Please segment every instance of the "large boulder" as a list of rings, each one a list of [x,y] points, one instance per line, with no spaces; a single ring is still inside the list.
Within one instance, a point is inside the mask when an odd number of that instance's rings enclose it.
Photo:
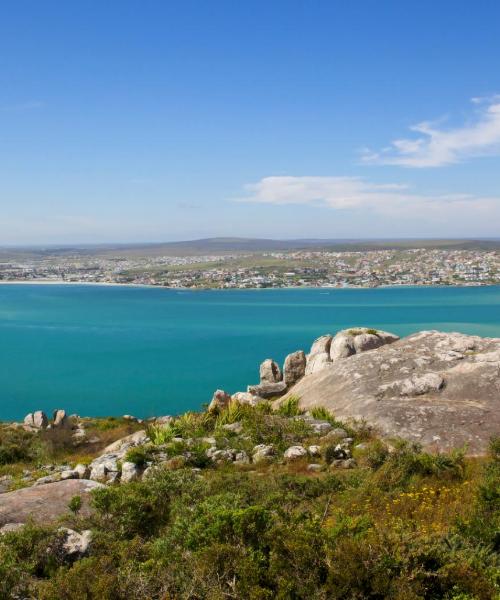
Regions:
[[[270,445],[261,444],[254,447],[252,453],[252,460],[254,464],[264,463],[270,461],[274,457],[275,453],[274,446]]]
[[[309,375],[320,371],[331,366],[332,361],[328,352],[323,352],[312,355],[309,355],[307,359],[307,363],[305,371],[305,375]]]
[[[230,404],[231,400],[231,395],[223,390],[218,389],[214,393],[211,401],[208,407],[208,412],[216,412],[225,409]]]
[[[340,358],[346,358],[355,354],[369,350],[372,350],[384,345],[397,341],[400,337],[388,332],[362,327],[357,327],[338,332],[332,342],[330,348],[330,357],[332,361]]]
[[[81,557],[88,553],[92,540],[92,530],[85,530],[80,533],[68,528],[61,528],[61,532],[65,534],[65,538],[63,544],[63,550],[68,557]]]
[[[305,375],[306,363],[306,357],[303,351],[301,350],[288,355],[285,360],[283,370],[283,379],[287,386],[292,386]]]
[[[284,394],[287,389],[287,384],[283,381],[273,383],[263,383],[256,385],[252,385],[248,386],[248,393],[253,395],[262,399],[266,399],[280,396]]]
[[[36,411],[33,413],[29,413],[24,419],[24,423],[27,427],[37,429],[46,429],[48,425],[48,419],[46,415],[43,411]]]
[[[289,462],[301,459],[307,457],[307,451],[304,447],[300,445],[296,445],[288,448],[284,453],[284,459]]]
[[[280,369],[278,365],[274,360],[270,359],[265,359],[260,366],[260,383],[276,383],[282,380],[282,374]]]
[[[341,332],[336,335],[331,344],[330,353],[330,357],[332,361],[349,357],[356,353],[353,337],[343,332]]]
[[[312,344],[309,356],[313,356],[317,354],[329,353],[333,337],[332,335],[327,334],[317,338]]]
[[[87,517],[90,513],[89,501],[91,491],[101,486],[94,481],[75,479],[70,479],[62,481],[24,488],[10,492],[0,494],[0,526],[9,523],[24,523],[31,519],[38,524],[45,524],[54,522],[61,516],[68,512],[68,504],[74,496],[81,496],[82,503],[79,514]]]
[[[300,398],[300,408],[308,410],[319,405],[327,408],[340,420],[358,419],[366,421],[387,438],[398,437],[420,443],[428,449],[442,451],[466,446],[468,454],[480,454],[486,452],[490,437],[500,434],[500,339],[430,331],[426,331],[392,342],[393,336],[377,333],[386,343],[372,350],[357,352],[346,360],[335,359],[329,368],[307,376],[300,380],[288,394]],[[364,336],[362,347],[366,347]]]
[[[53,416],[53,426],[59,428],[66,428],[70,426],[70,423],[68,418],[67,417],[65,410],[61,409],[58,409],[54,411]]]
[[[329,334],[318,337],[312,344],[310,352],[307,356],[306,363],[305,375],[316,373],[323,369],[328,367],[331,362],[330,351],[333,336]]]
[[[264,401],[264,398],[253,394],[249,392],[237,392],[231,396],[232,402],[236,402],[240,404],[247,404],[251,406],[256,406],[260,403]]]
[[[140,468],[136,464],[132,462],[126,461],[122,463],[121,478],[121,482],[126,483],[139,479],[141,472]]]

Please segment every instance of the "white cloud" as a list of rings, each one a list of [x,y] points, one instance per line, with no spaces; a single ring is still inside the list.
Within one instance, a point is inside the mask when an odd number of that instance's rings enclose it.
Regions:
[[[440,127],[440,123],[425,121],[409,128],[418,136],[393,140],[390,146],[376,152],[365,150],[362,158],[365,163],[400,166],[418,168],[443,166],[461,162],[466,159],[476,157],[500,154],[500,96],[496,95],[486,98],[473,98],[472,102],[476,107],[473,120],[459,127],[446,129]]]
[[[468,194],[446,194],[424,195],[413,192],[405,185],[389,183],[385,184],[377,184],[358,177],[331,177],[309,176],[304,177],[282,176],[264,177],[259,182],[245,186],[248,195],[237,201],[279,205],[306,205],[324,207],[366,216],[367,213],[385,218],[404,219],[414,219],[435,224],[439,221],[449,231],[449,225],[455,223],[465,225],[470,224],[485,230],[487,225],[496,219],[500,219],[500,197],[475,196]]]

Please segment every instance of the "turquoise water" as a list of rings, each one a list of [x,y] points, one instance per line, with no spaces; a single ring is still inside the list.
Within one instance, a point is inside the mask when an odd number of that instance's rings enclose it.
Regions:
[[[389,330],[400,335],[431,328],[500,337],[500,287],[458,288],[415,288],[194,291],[96,286],[40,285],[0,285],[0,419],[19,419],[32,410],[61,408],[84,415],[110,415],[133,414],[139,416],[175,413],[197,408],[210,400],[212,391],[220,387],[233,393],[258,380],[258,364],[268,356],[280,360],[289,352],[301,348],[307,350],[315,336],[348,327],[362,325]]]

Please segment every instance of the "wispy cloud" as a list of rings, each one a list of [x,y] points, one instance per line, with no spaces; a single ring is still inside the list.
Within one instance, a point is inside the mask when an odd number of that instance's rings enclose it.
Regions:
[[[473,118],[461,126],[447,129],[441,126],[441,122],[424,121],[409,128],[417,135],[411,138],[394,139],[389,146],[379,151],[364,150],[362,158],[365,163],[384,165],[394,165],[413,168],[438,167],[461,162],[469,158],[500,154],[500,94],[486,98],[474,98],[470,101],[475,105]]]
[[[8,112],[20,112],[33,110],[44,107],[44,103],[40,101],[32,100],[34,101],[28,101],[16,103],[14,104],[0,105],[0,110]]]
[[[446,194],[426,195],[413,192],[408,186],[393,183],[377,184],[360,177],[331,177],[309,176],[302,177],[284,176],[264,177],[258,182],[245,186],[246,195],[236,201],[280,205],[306,205],[323,207],[365,215],[369,211],[374,215],[392,218],[399,218],[431,220],[436,219],[445,223],[452,221],[466,223],[469,219],[475,223],[489,223],[492,218],[500,218],[500,197],[477,196],[468,194]]]

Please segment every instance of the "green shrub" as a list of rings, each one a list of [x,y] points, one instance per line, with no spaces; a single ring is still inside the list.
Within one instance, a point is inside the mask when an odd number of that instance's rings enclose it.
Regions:
[[[168,423],[164,425],[150,425],[147,429],[147,434],[151,441],[155,445],[164,445],[170,442],[174,437],[178,437],[181,433],[179,429],[172,423]]]
[[[406,486],[414,477],[423,476],[432,476],[445,477],[449,479],[459,479],[463,478],[465,464],[463,451],[454,451],[447,454],[431,454],[423,451],[419,444],[398,440],[393,451],[378,471],[378,482],[386,486]]]
[[[295,396],[291,396],[280,403],[276,412],[278,414],[285,417],[292,417],[301,415],[304,411],[299,408],[300,398]]]
[[[133,463],[139,467],[145,467],[146,463],[150,461],[152,457],[151,449],[145,446],[137,446],[129,449],[124,457],[124,461]]]
[[[76,495],[71,498],[71,499],[68,504],[68,508],[69,508],[71,512],[76,513],[74,514],[78,513],[81,508],[82,504],[82,500],[81,496],[77,495]]]
[[[39,445],[37,440],[35,434],[27,432],[21,429],[3,428],[0,431],[0,465],[12,464],[18,462],[29,462],[35,459],[39,453]]]

